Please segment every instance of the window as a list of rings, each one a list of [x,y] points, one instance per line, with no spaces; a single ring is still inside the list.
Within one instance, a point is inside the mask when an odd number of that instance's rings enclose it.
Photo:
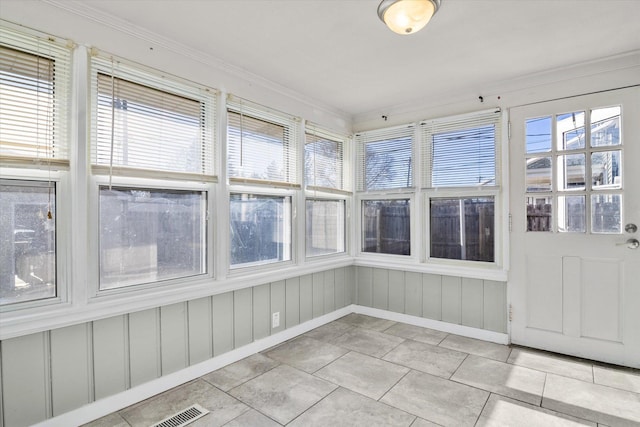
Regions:
[[[205,247],[206,235],[206,192],[157,190],[101,186],[99,199],[100,207],[100,285],[101,289],[127,286],[201,274],[206,271]]]
[[[91,155],[94,173],[133,176],[152,176],[211,181],[215,180],[213,168],[213,115],[215,103],[214,95],[207,90],[176,83],[136,68],[101,58],[94,58],[93,92],[95,96],[93,114],[94,136]]]
[[[358,190],[365,191],[409,188],[413,186],[412,154],[413,146],[413,126],[403,126],[399,127],[361,133],[355,136],[358,149]]]
[[[55,183],[30,181],[0,180],[0,239],[3,243],[0,252],[0,304],[5,304],[56,297],[56,217],[55,202],[56,198]]]
[[[58,249],[56,232],[58,220],[57,201],[69,164],[68,147],[68,107],[70,103],[70,49],[52,38],[27,35],[5,28],[0,28],[0,173],[5,179],[0,180],[0,304],[6,306],[32,301],[49,300],[63,295],[64,287],[60,286]]]
[[[99,232],[95,251],[99,262],[99,291],[188,278],[209,272],[207,258],[207,217],[211,184],[217,180],[214,171],[214,142],[213,117],[215,106],[215,92],[111,57],[94,56],[92,60],[92,128],[91,160],[96,192],[96,214]]]
[[[620,105],[581,111],[577,111],[527,119],[525,125],[525,139],[527,232],[621,233],[622,181],[622,162],[623,148],[620,130],[621,110]]]
[[[363,230],[362,245],[362,251],[366,252],[381,253],[399,255],[410,255],[411,230],[410,229],[410,199],[381,199],[379,200],[362,200],[362,226]]]
[[[344,189],[344,162],[343,162],[345,138],[338,136],[331,136],[317,127],[312,125],[307,125],[304,155],[305,165],[305,181],[307,188]]]
[[[351,193],[345,189],[349,187],[349,168],[345,162],[349,138],[345,136],[336,134],[314,124],[307,123],[305,127],[305,139],[304,162],[306,197],[305,207],[306,215],[306,257],[313,257],[346,252],[346,214],[347,198]]]
[[[294,118],[251,103],[245,100],[230,98],[228,105],[227,139],[228,151],[228,173],[231,183],[274,183],[282,186],[300,188],[297,174],[297,134],[298,120]]]
[[[483,197],[479,198],[430,198],[430,257],[437,258],[492,262],[494,261],[494,229],[495,225],[494,214],[495,203],[493,197]]]
[[[423,139],[422,178],[423,186],[428,203],[429,259],[448,259],[470,261],[495,262],[496,222],[496,201],[499,197],[500,170],[499,166],[500,140],[500,111],[492,110],[483,112],[428,121],[421,123]]]
[[[315,256],[340,253],[345,251],[345,200],[333,200],[311,199],[306,199],[306,252],[307,256]]]
[[[234,269],[290,261],[292,257],[293,228],[292,223],[292,202],[295,191],[300,189],[297,165],[298,129],[301,123],[298,119],[245,100],[230,96],[227,101],[227,165],[231,192],[229,205],[230,235],[230,268]]]
[[[291,260],[291,197],[285,196],[269,196],[243,193],[230,195],[230,226],[231,242],[230,246],[231,258],[231,267],[243,267]]]

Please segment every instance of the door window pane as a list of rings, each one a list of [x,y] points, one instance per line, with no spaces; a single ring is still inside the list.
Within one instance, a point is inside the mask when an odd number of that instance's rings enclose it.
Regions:
[[[552,197],[543,197],[529,196],[526,201],[527,215],[527,231],[552,231]]]
[[[595,147],[617,145],[621,145],[620,132],[620,114],[621,110],[620,106],[596,109],[591,111],[591,146]]]
[[[362,252],[370,252],[403,255],[410,255],[410,201],[407,199],[400,199],[396,200],[366,200],[362,202],[363,221]]]
[[[534,153],[547,152],[551,151],[552,142],[551,133],[551,126],[552,122],[551,117],[542,117],[540,118],[526,119],[525,128],[526,153]]]
[[[197,275],[206,273],[205,250],[204,244],[206,233],[205,219],[206,207],[206,193],[199,191],[179,191],[133,188],[116,188],[100,187],[99,204],[100,213],[99,217],[100,281],[100,289],[115,288]]]
[[[267,196],[242,193],[243,194],[231,194],[230,201],[230,226],[231,240],[230,253],[231,257],[230,262],[232,268],[286,261],[291,259],[291,197],[285,196]]]
[[[55,184],[20,181],[3,180],[0,186],[0,264],[0,305],[56,297],[56,243]]]
[[[561,190],[581,190],[585,188],[585,154],[573,154],[569,155],[558,156],[558,188]]]
[[[593,233],[621,233],[621,218],[622,196],[618,194],[598,194],[591,196],[591,217],[592,215],[591,227]]]
[[[570,150],[584,148],[585,146],[585,113],[583,111],[557,115],[556,131],[558,147],[559,150]]]
[[[345,220],[345,202],[342,200],[316,200],[308,199],[306,202],[306,252],[307,256],[316,256],[344,252],[345,248],[344,240]]]
[[[493,197],[482,197],[480,198],[435,198],[430,200],[430,238],[431,244],[430,257],[435,258],[440,258],[492,262],[494,261],[494,215],[495,205]]]
[[[545,191],[551,191],[552,175],[552,157],[534,157],[527,159],[526,172],[526,184],[528,192]]]
[[[592,182],[593,189],[620,188],[621,186],[621,163],[620,159],[621,155],[621,151],[615,150],[617,151],[611,151],[595,152],[591,154]]]
[[[585,209],[585,196],[581,195],[579,196],[562,196],[558,197],[558,228],[560,232],[585,232],[586,230],[585,222],[586,218]]]

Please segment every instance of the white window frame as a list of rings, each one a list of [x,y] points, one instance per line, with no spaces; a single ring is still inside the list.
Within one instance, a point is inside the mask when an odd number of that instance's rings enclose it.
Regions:
[[[277,198],[289,197],[291,201],[290,204],[289,235],[284,237],[286,241],[288,239],[290,245],[289,254],[290,256],[288,260],[268,262],[256,262],[233,265],[231,265],[231,237],[230,230],[226,248],[228,259],[229,277],[239,276],[252,273],[256,271],[268,271],[275,270],[291,266],[297,263],[296,226],[296,208],[299,197],[299,193],[290,189],[274,188],[270,189],[252,186],[235,186],[228,188],[228,211],[231,207],[231,194],[247,194],[268,197],[279,197]],[[228,221],[226,225],[227,229],[230,229],[230,211],[227,215]]]
[[[418,249],[416,242],[416,228],[418,224],[416,220],[416,213],[419,211],[416,208],[416,194],[413,192],[377,192],[373,193],[359,194],[356,201],[358,218],[357,221],[357,254],[364,259],[368,258],[373,262],[386,262],[402,264],[414,264],[419,260]],[[388,200],[409,200],[410,230],[410,255],[393,254],[370,252],[363,251],[363,235],[364,231],[363,216],[363,202],[368,201],[385,201]]]
[[[56,76],[54,100],[56,111],[56,133],[64,148],[65,156],[62,160],[42,158],[26,158],[0,157],[0,175],[3,180],[30,181],[41,183],[55,183],[55,218],[56,272],[56,293],[54,297],[18,302],[0,306],[0,313],[26,313],[46,307],[54,308],[68,304],[70,297],[71,265],[71,242],[68,237],[71,233],[71,189],[69,163],[72,154],[71,119],[71,112],[73,108],[72,95],[72,64],[73,46],[71,42],[3,22],[0,28],[0,38],[7,47],[22,51],[28,54],[46,56],[56,61]]]
[[[162,91],[184,96],[205,103],[206,113],[204,118],[207,128],[205,142],[210,144],[211,156],[210,169],[200,174],[146,170],[123,167],[94,165],[90,154],[88,166],[94,172],[89,176],[88,218],[89,233],[96,233],[89,238],[88,249],[89,257],[96,261],[89,263],[88,276],[89,287],[88,292],[89,299],[107,300],[116,299],[122,295],[145,295],[159,288],[186,288],[211,282],[215,275],[215,221],[212,221],[212,214],[215,210],[217,176],[215,175],[216,133],[216,108],[218,92],[126,60],[109,56],[92,50],[93,56],[89,73],[90,88],[95,89],[98,73],[104,73]],[[174,190],[205,192],[207,200],[205,242],[205,272],[194,276],[186,276],[100,290],[99,199],[100,187],[111,185],[117,187],[137,187],[141,189]],[[89,144],[91,153],[96,142],[97,89],[91,91],[88,109],[91,134]]]
[[[353,170],[351,153],[352,151],[352,138],[348,136],[334,132],[320,125],[308,122],[305,122],[304,145],[301,153],[303,160],[303,177],[305,177],[305,185],[303,211],[303,225],[302,230],[304,255],[306,262],[316,262],[337,257],[342,258],[350,255],[352,245],[350,236],[352,217],[350,213],[353,195],[351,190]],[[316,255],[311,255],[307,253],[306,248],[307,230],[306,211],[306,200],[313,200],[340,201],[344,202],[344,227],[343,231],[344,245],[344,251],[332,253]],[[342,150],[341,156],[342,162],[342,185],[334,188],[311,185],[306,180],[306,163],[304,160],[306,145],[306,134],[322,137],[336,142],[341,144]]]
[[[422,156],[421,167],[421,186],[422,210],[423,214],[422,225],[423,231],[421,235],[424,243],[421,260],[424,264],[434,266],[437,271],[451,271],[451,269],[462,269],[460,271],[477,272],[481,275],[489,274],[502,276],[506,264],[505,255],[506,239],[507,234],[505,219],[508,215],[507,210],[508,203],[506,186],[508,169],[506,150],[508,150],[508,120],[505,112],[493,109],[420,122],[423,127],[428,122],[441,120],[445,121],[464,122],[468,119],[471,124],[476,118],[495,113],[497,119],[495,131],[495,185],[485,186],[480,185],[472,187],[467,186],[455,187],[457,186],[431,188],[429,185],[431,181],[430,148],[426,145],[432,143],[425,138],[426,132],[421,132],[420,143],[420,148]],[[431,199],[450,198],[456,199],[473,198],[480,197],[494,197],[494,261],[490,262],[439,258],[431,257],[431,220],[430,203]]]

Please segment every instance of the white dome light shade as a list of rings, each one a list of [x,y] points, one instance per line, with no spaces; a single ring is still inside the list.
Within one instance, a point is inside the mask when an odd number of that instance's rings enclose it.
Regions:
[[[439,8],[440,0],[383,0],[378,7],[378,14],[380,18],[393,32],[403,35],[413,34],[424,27]]]

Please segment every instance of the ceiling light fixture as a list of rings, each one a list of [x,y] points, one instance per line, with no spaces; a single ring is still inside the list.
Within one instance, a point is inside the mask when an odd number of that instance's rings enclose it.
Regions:
[[[413,34],[423,28],[440,7],[441,0],[383,0],[378,7],[378,16],[393,32],[403,35]]]

